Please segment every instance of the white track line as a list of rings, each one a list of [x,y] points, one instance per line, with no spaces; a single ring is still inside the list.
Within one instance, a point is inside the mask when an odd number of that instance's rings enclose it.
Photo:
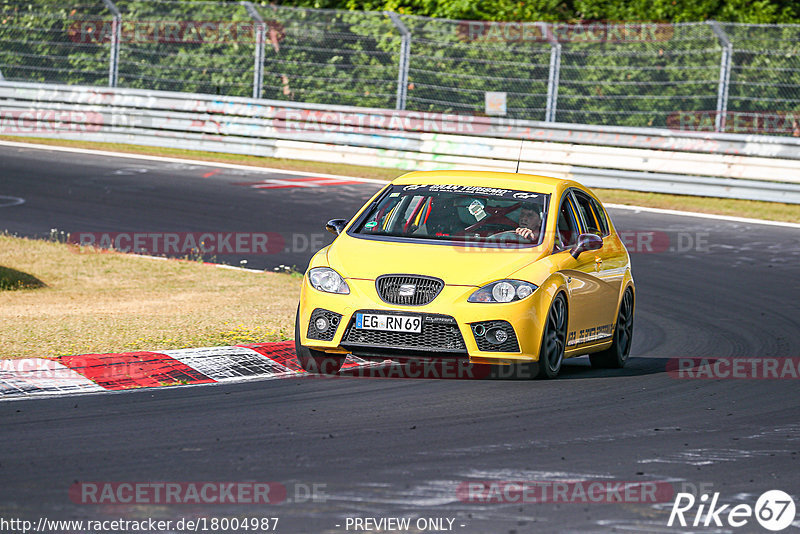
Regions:
[[[25,200],[21,198],[12,196],[8,196],[0,195],[0,208],[9,207],[20,205],[25,203]]]
[[[168,257],[147,255],[135,253],[119,253],[132,257],[163,261],[184,261],[226,269],[254,273],[264,274],[271,271],[254,269],[224,264],[220,264],[208,262],[193,262],[190,260],[185,260],[181,258],[172,258]]]
[[[643,212],[692,217],[745,223],[750,224],[758,224],[776,226],[800,229],[800,224],[787,222],[765,220],[759,219],[694,212],[665,209],[627,205],[612,204],[604,203],[605,208],[628,210],[638,212]]]
[[[217,162],[158,156],[142,154],[136,154],[69,147],[15,142],[0,140],[0,146],[36,149],[83,154],[112,157],[172,163],[179,163],[219,168],[225,168],[257,172],[304,176],[357,181],[366,183],[387,184],[388,180],[382,180],[347,176],[301,171],[294,171],[282,169]]]
[[[386,180],[371,179],[356,177],[280,169],[225,163],[147,155],[143,154],[134,154],[70,147],[64,147],[0,140],[0,146],[37,149],[112,157],[174,163],[181,163],[202,166],[243,170],[257,172],[283,174],[357,181],[366,183],[387,184]],[[751,224],[759,224],[800,229],[800,224],[786,222],[684,211],[645,207],[632,205],[604,204],[608,208],[681,216],[703,218]]]

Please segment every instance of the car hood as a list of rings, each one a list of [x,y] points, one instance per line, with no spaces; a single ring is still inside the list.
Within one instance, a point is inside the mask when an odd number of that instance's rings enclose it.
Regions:
[[[327,250],[328,264],[345,278],[366,279],[373,280],[382,274],[417,274],[441,278],[448,285],[480,286],[492,281],[504,278],[521,268],[537,260],[541,255],[541,248],[506,249],[494,248],[483,248],[445,244],[426,244],[382,241],[354,238],[342,233]]]

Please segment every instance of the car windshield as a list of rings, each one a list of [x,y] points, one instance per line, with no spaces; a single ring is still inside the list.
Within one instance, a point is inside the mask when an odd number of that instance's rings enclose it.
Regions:
[[[499,242],[530,246],[538,245],[542,239],[549,195],[544,193],[486,187],[455,185],[396,185],[386,192],[375,206],[362,217],[352,233],[356,235],[382,236],[392,238],[423,239],[427,240],[490,243]]]

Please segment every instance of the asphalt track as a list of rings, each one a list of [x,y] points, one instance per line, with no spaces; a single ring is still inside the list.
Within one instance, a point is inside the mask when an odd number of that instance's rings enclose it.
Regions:
[[[567,363],[558,380],[304,379],[161,389],[0,403],[0,517],[57,518],[175,518],[197,516],[280,516],[279,532],[344,532],[347,517],[455,518],[453,532],[517,533],[530,532],[765,532],[752,519],[746,527],[667,528],[670,503],[481,503],[460,501],[457,489],[462,482],[584,480],[669,482],[675,490],[698,488],[720,493],[720,503],[753,505],[763,491],[782,488],[800,504],[800,395],[797,380],[677,380],[665,372],[666,360],[677,357],[800,357],[800,232],[796,229],[625,211],[611,211],[616,226],[624,231],[662,231],[673,250],[632,254],[638,296],[632,361],[624,371],[593,371],[584,357]],[[289,235],[318,233],[327,218],[350,215],[377,188],[374,184],[259,190],[231,184],[264,179],[261,174],[222,170],[204,178],[210,167],[141,161],[0,147],[0,195],[25,199],[25,203],[0,208],[0,229],[41,237],[54,228],[69,231],[269,231]],[[327,496],[312,502],[288,502],[278,505],[84,505],[72,503],[67,491],[75,481],[277,481],[292,491],[316,484]],[[287,253],[248,258],[258,268],[289,262],[303,267],[312,250],[291,250]]]

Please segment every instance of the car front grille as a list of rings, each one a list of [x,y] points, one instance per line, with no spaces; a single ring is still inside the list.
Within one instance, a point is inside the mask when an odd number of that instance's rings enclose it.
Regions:
[[[383,301],[390,304],[410,306],[419,306],[428,304],[436,298],[444,286],[444,282],[437,278],[418,275],[392,275],[379,276],[376,280],[376,287],[378,294]]]
[[[455,319],[451,316],[436,314],[422,314],[422,333],[380,331],[382,330],[355,329],[355,313],[344,333],[341,343],[343,347],[353,349],[363,348],[429,352],[466,353],[466,346]],[[390,314],[394,312],[380,311],[360,310],[361,313],[373,313]]]

